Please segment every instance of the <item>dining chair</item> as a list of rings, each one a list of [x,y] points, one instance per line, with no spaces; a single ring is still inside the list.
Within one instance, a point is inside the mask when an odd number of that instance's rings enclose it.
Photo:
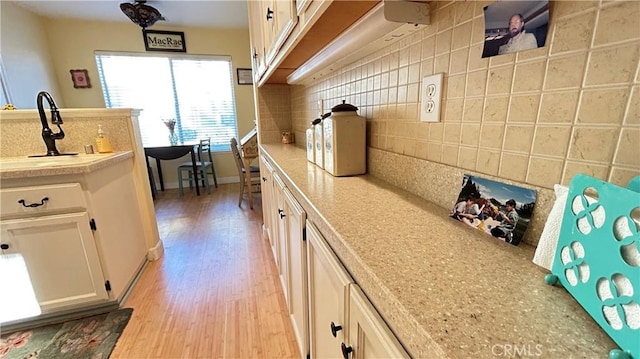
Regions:
[[[236,138],[231,138],[230,145],[234,158],[238,172],[239,177],[240,181],[240,190],[238,206],[241,207],[242,202],[245,191],[246,183],[246,170],[244,162],[240,154]],[[260,193],[260,172],[259,167],[255,166],[250,166],[249,173],[251,180],[251,185],[247,192],[249,196],[255,193]]]
[[[150,183],[150,187],[152,195],[152,199],[155,200],[156,198],[157,193],[157,189],[155,184],[155,180],[152,169],[150,165],[147,165],[149,181]]]
[[[198,146],[198,155],[196,163],[196,167],[198,171],[198,178],[202,180],[203,187],[205,187],[209,195],[210,193],[210,186],[208,177],[211,173],[216,189],[218,187],[216,175],[210,148],[210,138],[201,140]],[[188,179],[189,188],[192,188],[193,184],[193,162],[186,162],[178,166],[178,175],[179,193],[181,197],[183,194],[183,181]],[[183,177],[183,173],[187,172],[187,177]]]

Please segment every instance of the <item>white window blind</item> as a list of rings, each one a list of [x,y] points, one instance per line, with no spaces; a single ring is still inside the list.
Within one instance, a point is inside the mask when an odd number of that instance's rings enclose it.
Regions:
[[[96,60],[107,109],[128,107],[142,110],[139,120],[143,144],[147,146],[168,145],[170,132],[162,120],[167,119],[176,119],[175,133],[180,141],[188,143],[211,137],[211,150],[216,151],[228,151],[230,138],[237,137],[237,126],[231,61],[230,57],[216,56],[209,57],[184,55],[178,56],[154,56],[146,54],[130,54],[96,53]]]

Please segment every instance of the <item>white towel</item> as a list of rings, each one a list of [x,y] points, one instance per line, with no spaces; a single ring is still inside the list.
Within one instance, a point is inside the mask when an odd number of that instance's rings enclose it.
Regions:
[[[554,188],[556,199],[545,224],[538,246],[537,246],[533,260],[534,263],[551,271],[552,267],[561,227],[564,209],[566,204],[568,193],[568,187],[556,184]]]

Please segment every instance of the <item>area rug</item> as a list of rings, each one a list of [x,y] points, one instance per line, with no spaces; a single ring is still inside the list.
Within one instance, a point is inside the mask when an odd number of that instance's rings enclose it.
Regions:
[[[112,312],[61,323],[11,333],[0,337],[0,359],[107,359],[113,350],[117,341],[131,317],[133,309],[126,308]]]

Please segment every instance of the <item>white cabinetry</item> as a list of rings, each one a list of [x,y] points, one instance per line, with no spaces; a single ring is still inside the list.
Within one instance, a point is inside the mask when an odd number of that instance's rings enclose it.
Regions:
[[[286,237],[287,235],[287,222],[285,218],[284,191],[284,184],[278,175],[274,173],[273,176],[274,186],[273,197],[277,219],[275,224],[276,232],[276,237],[277,257],[276,261],[278,265],[280,280],[283,288],[285,300],[288,305],[289,301],[288,279],[289,275],[289,252],[287,246],[288,241]]]
[[[267,24],[267,28],[269,32],[269,40],[267,48],[267,54],[266,59],[268,65],[271,62],[293,29],[297,21],[297,17],[295,5],[295,1],[291,0],[268,0],[266,12],[265,12]]]
[[[265,228],[263,233],[269,237],[282,284],[285,299],[298,346],[303,357],[322,358],[352,357],[357,358],[404,358],[408,356],[396,338],[326,242],[321,233],[307,218],[305,211],[266,157],[261,155],[260,163],[263,180],[263,216]]]
[[[21,254],[24,258],[35,293],[43,313],[54,312],[56,309],[86,303],[100,302],[108,299],[101,265],[96,245],[90,225],[90,220],[80,185],[77,183],[61,185],[2,189],[2,214],[3,218],[0,222],[0,241],[5,254],[16,253]]]
[[[266,51],[265,32],[267,30],[263,24],[263,20],[262,16],[263,12],[263,1],[248,1],[249,24],[251,41],[251,54],[253,61],[253,71],[254,81],[256,84],[266,69]]]
[[[286,238],[286,245],[288,253],[288,283],[289,313],[298,344],[301,353],[308,353],[307,294],[307,273],[305,237],[305,230],[306,214],[302,208],[295,199],[288,189],[284,189],[284,202],[285,206],[284,211],[286,222],[287,233]]]
[[[277,207],[275,203],[274,192],[273,168],[262,155],[260,158],[260,170],[262,181],[261,187],[263,211],[263,221],[264,223],[263,234],[267,236],[273,253],[276,264],[279,268],[278,243],[277,227],[279,215],[278,217]]]
[[[313,224],[307,222],[306,226],[308,246],[309,306],[310,358],[333,358],[337,357],[352,358],[409,358],[406,352],[361,290],[353,281]]]
[[[307,298],[306,246],[304,242],[306,214],[302,208],[277,174],[273,173],[273,179],[275,184],[274,197],[278,217],[277,230],[277,242],[279,262],[280,277],[287,306],[299,349],[304,354],[308,352]]]
[[[308,351],[308,321],[307,274],[305,232],[306,213],[265,159],[261,157],[261,175],[263,179],[263,217],[266,228],[264,232],[268,235],[278,270],[289,315],[300,352],[305,356]]]
[[[146,250],[142,220],[138,205],[133,176],[133,163],[131,159],[126,159],[86,173],[3,180],[0,192],[0,240],[4,253],[19,253],[24,257],[37,299],[44,314],[121,300],[146,260]],[[0,283],[2,276],[7,273],[0,273]]]
[[[348,341],[341,344],[341,349],[345,359],[349,354],[351,358],[363,359],[376,358],[407,358],[409,357],[394,335],[366,297],[360,288],[355,284],[351,284],[349,291],[349,310]]]
[[[250,25],[252,55],[254,59],[254,80],[257,82],[263,75],[294,28],[298,19],[294,0],[264,0],[260,1],[249,1],[248,6]]]
[[[337,358],[341,356],[341,343],[346,342],[345,331],[347,324],[347,314],[349,290],[349,284],[353,281],[349,276],[315,227],[308,220],[306,226],[308,256],[309,312],[310,358]]]

